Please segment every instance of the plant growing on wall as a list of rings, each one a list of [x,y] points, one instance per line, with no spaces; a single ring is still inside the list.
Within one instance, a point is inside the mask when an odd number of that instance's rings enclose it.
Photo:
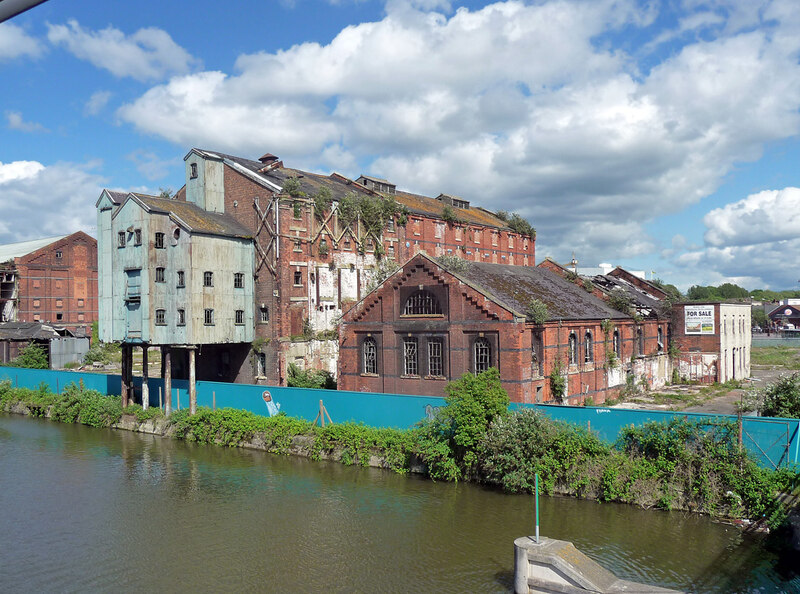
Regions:
[[[351,192],[340,200],[337,210],[337,214],[340,225],[344,227],[352,225],[355,221],[360,219],[364,235],[380,236],[391,218],[396,217],[397,225],[405,225],[407,221],[408,211],[405,207],[400,205],[391,197],[376,198]]]
[[[294,176],[286,179],[284,181],[282,189],[282,193],[295,198],[302,198],[306,197],[306,193],[302,191],[299,179]]]
[[[332,195],[330,191],[327,187],[323,187],[314,195],[313,200],[315,212],[315,216],[319,221],[323,221],[329,212],[332,204]]]
[[[557,359],[554,363],[549,378],[551,393],[554,399],[562,401],[566,394],[567,380],[563,374],[561,361]]]
[[[522,235],[526,235],[534,239],[536,238],[536,230],[526,219],[517,213],[512,213],[510,214],[506,211],[496,211],[495,216],[507,223],[508,226],[514,231]]]
[[[622,288],[616,288],[611,291],[608,300],[608,305],[612,308],[628,315],[632,315],[632,301],[629,295]]]
[[[453,208],[449,205],[445,205],[442,211],[441,216],[443,220],[449,224],[454,224],[462,222],[462,221]]]
[[[372,273],[365,291],[370,292],[376,288],[401,267],[394,260],[386,259],[381,259],[372,269]],[[344,302],[347,300],[342,300],[344,310]]]
[[[464,259],[454,255],[443,255],[436,258],[436,261],[448,270],[457,274],[462,274],[467,272],[470,266],[470,262]]]
[[[594,286],[591,280],[587,278],[583,280],[583,287],[588,293],[592,293],[594,288]]]
[[[526,315],[528,320],[533,322],[536,324],[543,324],[549,319],[549,313],[546,304],[537,298],[532,298],[528,303],[526,310]]]

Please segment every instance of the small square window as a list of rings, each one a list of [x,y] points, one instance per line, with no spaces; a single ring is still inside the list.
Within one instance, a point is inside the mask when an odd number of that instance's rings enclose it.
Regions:
[[[207,325],[213,325],[214,323],[214,310],[212,309],[205,309],[204,312],[204,324]]]
[[[195,163],[191,163],[190,166],[190,178],[193,179],[198,177],[198,171],[197,164]]]
[[[234,288],[243,288],[244,286],[244,274],[242,273],[234,273]]]
[[[63,320],[63,313],[57,313],[56,316],[56,320],[59,321]]]
[[[294,274],[294,285],[297,286],[302,286],[302,272],[300,271],[295,271]]]
[[[78,316],[78,321],[82,322],[83,321],[85,320],[85,317],[83,313],[79,313]]]
[[[34,321],[39,322],[40,320],[41,319],[39,314],[35,314],[34,317]]]
[[[40,307],[40,299],[39,301],[38,299],[33,301],[33,307],[38,308]]]
[[[136,246],[141,245],[142,241],[142,233],[141,229],[136,229],[134,232],[134,237],[135,241],[134,242]]]
[[[84,307],[85,304],[84,299],[78,299],[77,302],[78,307]]]
[[[63,302],[61,299],[57,299],[56,302],[56,307],[63,307]]]
[[[166,325],[165,316],[165,310],[163,309],[156,309],[155,314],[155,324],[158,325]]]
[[[178,309],[177,312],[177,325],[179,326],[183,326],[186,324],[185,317],[185,310],[183,309]]]
[[[184,271],[180,270],[182,271],[177,271],[177,287],[181,288],[185,287],[185,275]]]
[[[213,272],[209,271],[205,271],[204,274],[204,287],[212,287],[213,285]]]
[[[165,268],[161,267],[157,267],[155,271],[155,282],[160,283],[164,283],[165,281]]]
[[[62,259],[63,255],[63,253],[61,250],[57,250],[55,253],[55,258],[58,259]]]
[[[156,232],[155,234],[155,238],[154,245],[155,243],[155,248],[159,249],[163,249],[165,246],[165,234],[161,232]]]
[[[119,233],[118,231],[118,247],[123,248],[121,247],[125,247],[126,240],[124,231],[120,231]]]
[[[235,324],[238,325],[243,325],[244,323],[244,310],[236,310],[235,313]]]
[[[294,242],[294,246],[293,251],[296,252],[302,252],[302,245],[300,240],[295,240]]]
[[[260,308],[260,322],[263,323],[269,322],[269,308],[265,306]]]

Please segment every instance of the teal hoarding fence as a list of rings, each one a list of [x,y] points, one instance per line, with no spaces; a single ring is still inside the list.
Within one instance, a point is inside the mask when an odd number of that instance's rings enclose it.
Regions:
[[[376,427],[409,427],[434,413],[436,408],[444,405],[444,398],[392,394],[352,392],[197,381],[198,406],[244,409],[261,415],[269,415],[263,396],[267,391],[273,402],[280,404],[280,410],[288,415],[313,421],[319,412],[319,400],[323,403],[334,423],[353,421]],[[736,421],[736,416],[675,412],[616,409],[597,407],[574,407],[555,405],[534,405],[512,404],[511,409],[535,408],[552,418],[588,428],[604,441],[614,442],[624,426],[638,426],[651,421],[664,422],[676,417],[699,421],[714,418]],[[743,420],[743,444],[765,468],[774,468],[800,463],[800,420],[745,416]],[[53,391],[62,390],[66,385],[83,380],[85,387],[111,395],[120,395],[120,375],[0,367],[0,380],[8,379],[18,387],[36,388],[44,381]],[[175,409],[188,407],[188,381],[173,379],[172,404]],[[159,387],[163,391],[163,379],[153,378],[148,381],[151,406],[158,406]],[[137,393],[141,394],[141,378],[133,378]]]

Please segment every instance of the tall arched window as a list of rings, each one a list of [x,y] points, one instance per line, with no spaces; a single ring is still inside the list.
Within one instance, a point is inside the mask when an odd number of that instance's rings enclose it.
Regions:
[[[643,331],[641,327],[637,327],[636,334],[637,351],[637,355],[644,356],[645,347],[644,340],[644,336]]]
[[[486,371],[491,367],[491,346],[489,340],[483,337],[479,337],[475,342],[473,347],[474,367],[476,374]]]
[[[590,331],[586,331],[584,338],[584,362],[587,364],[593,362],[593,344],[592,335]]]
[[[662,327],[658,327],[657,335],[658,351],[661,354],[664,350],[664,342],[663,331]]]
[[[578,350],[577,337],[573,331],[569,336],[568,349],[568,361],[570,365],[577,365],[578,354]]]
[[[438,300],[431,292],[424,290],[420,290],[410,295],[405,304],[402,315],[441,315],[442,311]]]
[[[612,343],[613,351],[619,359],[621,357],[621,343],[619,330],[615,329],[613,334]]]
[[[378,374],[377,357],[377,345],[375,339],[371,337],[364,338],[362,345],[362,349],[363,373],[368,374]]]

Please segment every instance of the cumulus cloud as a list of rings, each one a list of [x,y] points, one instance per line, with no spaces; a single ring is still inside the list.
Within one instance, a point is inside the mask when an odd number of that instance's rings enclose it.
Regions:
[[[794,255],[800,251],[800,188],[790,187],[780,190],[769,190],[750,195],[744,199],[706,213],[703,221],[707,229],[705,235],[705,247],[684,253],[677,257],[676,262],[686,268],[715,270],[723,278],[746,279],[751,287],[788,288],[796,286],[799,272],[794,264]]]
[[[16,161],[4,164],[0,162],[0,209],[3,213],[0,223],[0,243],[7,243],[83,230],[93,234],[96,224],[96,213],[93,207],[106,181],[95,172],[98,163],[77,164],[65,162],[47,166],[35,161]],[[34,218],[31,212],[38,213]]]
[[[63,46],[76,56],[110,72],[117,77],[130,77],[140,81],[160,80],[168,75],[188,72],[197,62],[187,51],[174,42],[168,33],[158,28],[143,28],[128,36],[118,29],[111,27],[97,31],[85,30],[76,20],[69,20],[66,25],[48,25],[48,40],[55,45]]]
[[[581,249],[611,261],[655,248],[641,226],[663,214],[674,213],[712,193],[736,162],[758,159],[765,143],[795,135],[800,131],[800,41],[790,4],[777,0],[759,13],[722,2],[690,8],[679,25],[681,31],[704,31],[700,39],[683,39],[664,59],[648,55],[646,69],[622,49],[626,31],[653,25],[654,11],[627,0],[602,0],[595,2],[545,1],[531,5],[515,1],[499,2],[475,11],[460,7],[454,13],[426,10],[441,3],[388,2],[383,20],[346,27],[329,44],[303,43],[281,51],[241,55],[232,72],[201,72],[175,77],[119,109],[118,116],[143,131],[185,146],[198,145],[252,157],[270,151],[293,163],[312,163],[355,176],[364,171],[393,180],[399,187],[432,195],[444,192],[462,195],[487,208],[520,211],[539,229],[539,243],[559,259]],[[339,153],[344,159],[338,166],[329,161]]]
[[[91,95],[91,96],[84,106],[84,115],[96,115],[102,111],[108,103],[112,95],[111,91],[97,91]]]
[[[0,61],[13,59],[18,57],[27,56],[35,58],[41,55],[44,50],[43,45],[36,39],[28,35],[24,30],[17,26],[10,23],[0,23]]]
[[[25,132],[47,132],[48,130],[44,126],[39,123],[33,122],[28,122],[24,120],[20,112],[7,111],[6,114],[8,128],[14,130]]]
[[[182,164],[180,159],[165,160],[152,152],[140,149],[129,154],[125,157],[136,165],[137,169],[147,180],[152,181],[162,179],[167,176],[170,172]]]

